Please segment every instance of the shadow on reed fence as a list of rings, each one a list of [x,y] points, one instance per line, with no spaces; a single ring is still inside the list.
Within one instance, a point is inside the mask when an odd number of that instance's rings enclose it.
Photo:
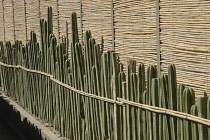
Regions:
[[[0,64],[2,88],[7,95],[18,101],[22,105],[31,113],[36,115],[40,119],[51,124],[56,129],[60,131],[63,136],[72,140],[94,140],[98,139],[121,140],[154,140],[158,139],[163,140],[207,140],[210,134],[210,98],[205,96],[197,98],[197,102],[195,102],[195,94],[193,89],[186,87],[182,84],[177,86],[176,77],[176,70],[174,64],[168,65],[168,75],[163,75],[157,78],[157,70],[156,66],[150,65],[145,73],[145,68],[143,63],[137,66],[135,60],[130,60],[127,64],[126,72],[122,69],[122,65],[118,60],[118,56],[113,51],[102,52],[100,47],[92,37],[90,31],[86,31],[84,35],[84,47],[79,42],[76,13],[72,13],[72,29],[71,58],[68,58],[65,42],[57,43],[56,37],[53,35],[52,22],[52,8],[48,7],[48,20],[40,19],[41,37],[41,44],[37,43],[36,35],[32,30],[30,40],[24,45],[18,40],[13,44],[0,42]]]

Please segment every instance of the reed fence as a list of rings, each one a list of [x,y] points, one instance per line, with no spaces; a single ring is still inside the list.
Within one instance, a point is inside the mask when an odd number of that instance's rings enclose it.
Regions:
[[[176,68],[174,64],[168,65],[167,74],[158,75],[158,71],[157,66],[149,65],[146,69],[143,63],[137,64],[136,60],[129,60],[124,70],[118,55],[113,51],[106,51],[97,43],[90,30],[85,31],[82,44],[79,38],[78,26],[76,13],[71,13],[71,56],[70,60],[67,49],[68,47],[66,40],[60,40],[53,33],[53,12],[52,7],[48,7],[47,20],[40,19],[40,43],[38,42],[36,33],[32,31],[25,46],[22,41],[16,40],[13,44],[9,41],[4,43],[0,41],[0,66],[1,86],[4,93],[8,96],[19,102],[27,110],[45,122],[49,123],[65,137],[69,139],[82,140],[108,139],[113,140],[128,140],[132,139],[153,140],[159,139],[168,140],[205,140],[210,138],[210,98],[205,94],[201,97],[197,97],[197,103],[194,90],[182,84],[177,84]]]
[[[125,67],[128,60],[132,59],[136,60],[138,64],[142,62],[147,66],[150,64],[157,65],[159,73],[167,73],[167,66],[171,63],[175,64],[177,68],[178,83],[186,83],[186,86],[193,87],[196,92],[196,96],[201,97],[205,91],[209,95],[210,76],[209,71],[210,62],[209,58],[210,34],[209,29],[210,16],[209,12],[210,2],[203,0],[185,0],[181,1],[171,0],[167,1],[163,0],[144,0],[140,1],[134,0],[70,0],[53,0],[49,1],[43,0],[2,0],[0,4],[0,40],[8,41],[21,40],[24,42],[30,39],[30,30],[40,33],[38,20],[47,15],[46,8],[50,5],[53,9],[53,28],[55,36],[58,38],[58,42],[62,40],[66,40],[68,48],[71,41],[71,32],[70,28],[71,24],[71,12],[76,12],[78,16],[79,39],[83,40],[85,30],[92,30],[94,36],[101,46],[106,50],[114,50],[120,57],[121,62]],[[38,33],[37,39],[40,44],[40,37]]]

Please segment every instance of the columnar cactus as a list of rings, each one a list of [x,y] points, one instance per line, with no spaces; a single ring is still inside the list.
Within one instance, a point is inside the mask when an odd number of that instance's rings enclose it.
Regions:
[[[199,135],[198,130],[198,124],[194,123],[196,122],[191,122],[191,126],[192,136],[192,140],[198,140],[199,138],[199,136],[198,133]],[[192,105],[191,110],[192,111],[190,111],[192,115],[197,116],[198,116],[198,112],[197,107],[196,105]]]
[[[145,67],[143,63],[142,63],[138,65],[137,81],[137,93],[136,102],[141,103],[143,103],[143,94],[146,89],[145,73]],[[137,139],[143,139],[143,135],[145,134],[145,129],[143,128],[143,124],[145,120],[144,111],[142,109],[138,109],[137,112]]]
[[[183,99],[183,95],[185,87],[183,84],[179,84],[177,88],[177,111],[183,112],[183,104],[184,100]],[[177,122],[177,139],[184,140],[183,125],[183,119],[179,119],[178,117]]]
[[[153,80],[152,78],[151,91],[151,96],[152,104],[150,105],[154,106],[158,106],[159,104],[159,98],[158,87],[159,89],[158,84],[159,86],[158,81],[159,83],[158,79],[154,78]],[[152,113],[153,130],[153,138],[151,139],[155,140],[158,140],[159,138],[159,114],[155,113]]]
[[[176,110],[177,110],[176,102],[177,104],[176,97],[177,84],[176,79],[176,72],[175,65],[172,64],[168,66],[168,83],[169,95],[168,93],[169,97],[169,103],[168,105],[169,109]],[[176,119],[172,117],[170,117],[170,122],[171,132],[171,136],[172,140],[176,140],[177,138],[176,131],[177,133],[177,126],[175,125],[176,123]]]
[[[207,102],[208,98],[206,97],[198,97],[197,100],[198,116],[202,118],[207,118]],[[199,124],[198,123],[199,138],[199,140],[209,139],[208,138],[207,127],[205,125]]]
[[[183,111],[186,113],[190,114],[190,110],[192,105],[193,105],[194,101],[193,102],[194,96],[192,90],[188,88],[185,88],[183,95],[184,104],[183,105]],[[191,126],[190,121],[186,120],[183,121],[184,129],[184,139],[187,140],[191,140],[192,138],[192,133],[191,129],[188,129],[192,127]]]
[[[157,76],[157,68],[155,66],[151,65],[147,68],[147,98],[146,96],[147,100],[147,104],[150,105],[151,105],[151,92],[152,78],[156,78]],[[147,139],[151,139],[153,138],[153,134],[150,132],[153,132],[153,130],[152,116],[151,112],[147,111],[146,115],[147,117]]]
[[[168,101],[169,103],[168,98],[168,76],[164,74],[164,75],[161,76],[159,82],[159,107],[165,108],[168,109]],[[159,120],[159,138],[164,140],[171,139],[170,123],[169,116],[164,115],[160,115]]]

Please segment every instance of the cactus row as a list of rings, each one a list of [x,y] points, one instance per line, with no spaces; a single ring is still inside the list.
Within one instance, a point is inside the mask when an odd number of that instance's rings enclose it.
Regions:
[[[210,98],[206,97],[198,97],[195,103],[195,94],[192,88],[186,87],[182,84],[177,85],[175,66],[172,64],[168,66],[168,73],[157,77],[157,66],[149,65],[146,71],[143,62],[137,66],[135,60],[128,60],[126,71],[122,70],[116,53],[112,51],[103,52],[92,36],[89,30],[84,32],[84,45],[80,44],[78,34],[76,13],[72,13],[71,20],[72,29],[71,50],[70,59],[68,56],[65,46],[67,46],[64,42],[58,43],[56,38],[53,34],[52,12],[52,8],[49,6],[47,20],[40,19],[41,40],[40,45],[37,41],[36,35],[32,30],[30,38],[25,45],[18,40],[12,44],[9,41],[5,43],[0,42],[0,61],[10,65],[20,65],[27,68],[44,72],[51,74],[58,80],[75,88],[95,95],[101,96],[115,100],[118,97],[135,102],[183,112],[204,118],[210,119]],[[9,96],[16,100],[26,109],[44,122],[49,124],[61,133],[63,137],[75,140],[159,140],[205,140],[210,139],[210,127],[187,120],[153,112],[126,104],[123,106],[106,102],[83,96],[57,84],[48,77],[37,73],[32,73],[19,69],[0,66],[1,86],[3,91]]]

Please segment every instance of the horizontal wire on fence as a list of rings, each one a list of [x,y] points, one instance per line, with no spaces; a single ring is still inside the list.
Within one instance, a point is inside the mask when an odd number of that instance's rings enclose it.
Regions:
[[[145,104],[138,103],[121,98],[118,97],[117,100],[110,99],[105,97],[99,96],[92,94],[84,92],[80,90],[75,89],[75,88],[68,85],[54,78],[54,76],[50,74],[43,72],[35,70],[33,70],[23,67],[19,65],[10,65],[0,62],[0,65],[5,67],[12,68],[22,69],[28,72],[36,73],[39,74],[44,75],[50,78],[50,80],[51,80],[64,87],[68,89],[84,96],[90,97],[96,99],[107,102],[115,104],[122,105],[122,106],[126,104],[138,107],[152,112],[164,114],[187,120],[192,121],[208,126],[210,126],[210,120],[192,115],[182,112],[180,112],[172,110],[159,107],[147,105]]]

